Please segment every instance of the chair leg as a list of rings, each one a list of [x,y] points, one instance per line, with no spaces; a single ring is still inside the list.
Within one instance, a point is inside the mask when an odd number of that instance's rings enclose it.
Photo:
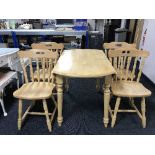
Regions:
[[[46,100],[44,98],[43,103],[43,107],[45,112],[47,125],[48,126],[48,130],[51,132],[52,131],[51,122],[49,116],[47,104]]]
[[[100,89],[100,79],[96,79],[96,89],[98,93]]]
[[[119,107],[121,99],[119,96],[116,101],[114,112],[112,119],[111,126],[112,127],[114,127],[116,120],[117,114]]]
[[[23,100],[19,99],[18,110],[18,130],[20,130],[22,125],[22,101]]]
[[[146,121],[145,110],[146,112],[145,105],[145,98],[144,96],[141,100],[141,104],[142,118],[142,125],[144,129],[146,126]]]
[[[66,78],[65,81],[65,88],[68,93],[69,87],[68,78]]]
[[[52,94],[51,98],[54,103],[54,104],[57,109],[58,106],[56,101],[53,95]]]
[[[129,97],[131,98],[129,98],[129,103],[132,108],[134,108],[133,103],[134,105],[134,98]]]

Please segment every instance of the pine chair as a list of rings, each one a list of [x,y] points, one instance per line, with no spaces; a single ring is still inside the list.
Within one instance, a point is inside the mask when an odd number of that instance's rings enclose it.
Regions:
[[[119,49],[122,50],[120,49],[124,50],[122,49],[135,50],[136,48],[136,44],[135,43],[131,44],[129,44],[125,42],[113,42],[109,43],[104,43],[103,45],[105,52],[108,58],[108,51],[111,50],[115,50]],[[131,79],[135,77],[135,74],[134,76],[130,70],[128,72],[127,78],[129,79]],[[121,70],[117,70],[117,77],[118,79],[120,75],[120,71]],[[122,74],[122,76],[126,74],[124,72],[126,72],[124,69],[122,70],[121,71],[122,72],[125,74]],[[127,77],[120,77],[122,78],[126,78]]]
[[[54,45],[50,44],[40,43],[35,43],[31,45],[33,49],[45,49],[50,51],[54,54],[52,55],[56,55],[53,57],[53,59],[52,63],[53,61],[52,68],[53,68],[57,62],[58,59],[60,54],[63,50],[64,47],[60,44],[59,46],[57,43],[52,44]],[[48,77],[48,70],[46,68],[48,64],[46,62],[45,69],[45,78],[47,81]],[[43,72],[41,68],[40,73],[40,78],[43,79]],[[38,80],[37,77],[37,72],[34,72],[34,79],[37,80]],[[55,80],[54,79],[53,75],[52,74],[51,79]]]
[[[108,52],[109,50],[113,50],[121,48],[134,49],[136,49],[136,44],[135,43],[131,44],[124,42],[112,42],[110,43],[105,43],[103,44],[103,48],[105,52],[105,53],[108,57]]]
[[[40,42],[40,44],[43,44],[48,47],[53,49],[54,51],[54,49],[57,50],[58,54],[59,52],[59,57],[61,55],[64,49],[64,44],[63,43],[49,42]]]
[[[149,52],[134,49],[130,50],[122,49],[119,49],[115,50],[110,50],[108,54],[109,54],[109,58],[112,64],[118,73],[113,79],[112,85],[111,86],[112,94],[117,97],[115,107],[113,111],[109,105],[109,111],[111,115],[112,118],[111,127],[114,127],[117,115],[117,112],[136,112],[142,121],[142,125],[144,129],[146,127],[145,104],[145,97],[147,97],[151,95],[151,91],[144,87],[142,83],[140,83],[140,78],[142,73],[142,69],[144,65],[145,58],[149,56]],[[131,106],[134,110],[120,110],[119,108],[122,96],[123,97],[128,97],[130,102],[129,102]],[[138,109],[134,103],[134,99],[139,97],[140,99],[141,97],[141,113]],[[132,74],[132,78],[128,78],[128,74],[129,70]]]
[[[17,90],[13,93],[14,97],[18,98],[19,99],[18,112],[18,128],[20,131],[23,122],[28,114],[33,115],[45,115],[48,128],[48,129],[51,133],[52,127],[52,125],[51,124],[53,120],[56,110],[57,104],[55,100],[52,92],[55,87],[55,85],[51,82],[52,62],[54,57],[55,59],[55,55],[53,55],[53,53],[48,50],[44,49],[32,49],[28,51],[20,51],[19,50],[18,55],[21,61],[21,64],[23,69],[25,81],[25,84],[21,85],[23,86]],[[22,100],[30,100],[34,101],[38,100],[42,100],[43,102],[44,113],[42,112],[30,112],[30,111],[34,105],[35,104],[30,105],[22,116]],[[51,97],[55,105],[54,109],[52,113],[49,113],[48,110],[46,99],[50,99]],[[23,58],[27,58],[29,59],[30,77],[30,79],[28,75],[29,75],[24,64]],[[47,71],[48,69],[48,81],[46,81],[45,77],[45,66],[48,61],[48,68],[46,68]],[[36,66],[37,73],[37,77],[38,81],[35,81],[34,77],[34,73],[35,67],[33,66]],[[40,68],[42,68],[43,75],[43,79],[40,78]]]
[[[123,46],[123,48],[132,49],[136,49],[136,44],[129,44],[125,42],[113,42],[109,43],[104,43],[103,46],[104,51],[106,56],[108,57],[108,51],[110,50],[121,49]],[[96,88],[98,92],[100,88],[100,79],[97,79],[96,82]],[[133,76],[135,77],[135,75],[131,75],[133,74],[129,71],[128,74],[128,78],[131,79],[132,77]],[[119,70],[117,70],[118,74],[117,73],[117,78],[119,78],[120,72],[119,74]],[[123,73],[122,75],[124,75]]]
[[[59,57],[60,57],[64,49],[64,44],[60,43],[52,42],[41,42],[40,44],[43,46],[45,46],[50,49],[51,47],[52,51],[57,51],[59,55]],[[65,88],[68,93],[69,85],[68,78],[65,78]],[[32,48],[39,48],[34,44],[32,44]],[[54,66],[56,64],[55,62]]]

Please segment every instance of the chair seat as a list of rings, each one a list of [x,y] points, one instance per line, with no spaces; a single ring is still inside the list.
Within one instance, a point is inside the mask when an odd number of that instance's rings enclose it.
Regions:
[[[46,99],[50,98],[50,97],[52,93],[52,91],[55,86],[56,85],[46,82],[32,82],[25,84],[20,88],[13,93],[14,97],[21,99],[36,100],[42,99]]]
[[[146,97],[151,95],[151,91],[144,87],[141,83],[133,81],[116,81],[118,82],[113,82],[112,85],[112,91],[113,95],[123,97]]]

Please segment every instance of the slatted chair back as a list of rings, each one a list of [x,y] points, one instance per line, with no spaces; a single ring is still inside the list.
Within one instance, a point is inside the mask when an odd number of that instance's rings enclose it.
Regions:
[[[127,44],[126,42],[112,42],[110,43],[105,43],[103,44],[103,48],[105,52],[105,53],[108,57],[108,52],[109,50],[113,50],[122,48],[126,48],[130,49],[128,48],[132,49],[136,49],[136,44],[135,43],[131,44]]]
[[[49,45],[51,44],[39,43],[34,43],[31,45],[32,49],[45,49],[52,50],[52,46]]]
[[[47,49],[51,51],[56,52],[60,55],[59,56],[61,55],[64,49],[64,44],[60,43],[52,42],[43,42],[39,43],[34,43],[30,46],[34,49]]]
[[[43,81],[44,82],[46,81],[45,76],[45,70],[48,74],[48,82],[50,82],[51,74],[53,67],[53,62],[57,57],[57,53],[49,51],[50,50],[44,49],[30,49],[32,50],[24,51],[19,51],[18,54],[19,57],[21,62],[22,67],[24,74],[25,81],[26,83],[30,82],[28,78],[30,73],[30,79],[33,83],[35,81],[34,77],[34,73],[36,70],[37,74],[37,81],[39,82]],[[25,58],[28,58],[29,60],[30,72],[31,73],[27,72],[26,67],[24,61]],[[43,74],[43,78],[40,77],[41,73],[41,70]]]
[[[61,55],[64,49],[64,44],[63,43],[49,42],[40,42],[40,44],[43,44],[48,47],[52,49],[51,50],[56,51],[60,54],[58,55]]]
[[[114,50],[110,50],[108,53],[109,59],[112,64],[116,70],[117,71],[119,71],[119,79],[116,74],[116,79],[114,80],[128,80],[135,81],[139,82],[142,72],[143,67],[145,62],[145,58],[149,56],[149,52],[145,51],[138,50],[134,49],[118,49]],[[128,78],[128,74],[130,71],[133,76],[129,79]],[[136,70],[137,68],[138,72],[136,74]]]
[[[57,55],[56,59],[54,60],[56,61],[53,61],[54,66],[55,65],[58,59],[60,54],[59,55],[59,51],[62,50],[55,45],[58,44],[54,42],[44,42],[46,43],[42,42],[40,43],[34,43],[31,45],[32,49],[46,49],[51,51],[52,52],[56,53]],[[52,43],[54,44],[52,45],[51,43]]]
[[[55,41],[52,45],[52,49],[53,51],[57,51],[59,53],[59,57],[61,55],[64,49],[64,44],[60,43],[55,43]]]

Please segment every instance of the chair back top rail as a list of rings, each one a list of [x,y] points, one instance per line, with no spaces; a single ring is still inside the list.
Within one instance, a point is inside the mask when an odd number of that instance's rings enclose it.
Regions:
[[[22,58],[53,58],[51,59],[57,58],[57,53],[49,51],[48,49],[32,49],[24,51],[19,51],[18,54],[19,57]]]
[[[39,43],[34,43],[30,46],[34,49],[47,49],[51,51],[56,52],[60,55],[62,54],[64,47],[64,45],[62,43],[50,42],[49,43],[45,42],[41,42]]]

